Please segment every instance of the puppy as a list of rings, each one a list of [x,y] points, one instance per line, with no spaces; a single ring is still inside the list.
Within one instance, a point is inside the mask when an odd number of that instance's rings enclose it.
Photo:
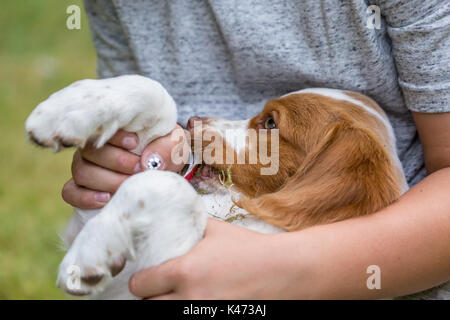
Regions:
[[[261,113],[249,120],[239,121],[193,117],[188,121],[186,135],[190,136],[193,152],[183,174],[150,170],[137,174],[126,180],[103,209],[87,211],[76,209],[64,237],[68,250],[59,268],[57,285],[70,295],[87,296],[97,299],[135,299],[128,289],[128,280],[133,273],[188,252],[203,236],[207,216],[218,218],[259,232],[270,233],[299,230],[313,225],[333,222],[374,212],[392,203],[408,188],[396,151],[394,134],[385,114],[373,100],[361,94],[340,90],[315,88],[298,91],[268,102]],[[88,142],[100,149],[119,128],[137,133],[140,145],[132,152],[140,155],[144,147],[156,138],[168,134],[175,127],[177,115],[175,102],[158,82],[138,75],[129,75],[108,79],[78,81],[54,94],[36,107],[27,120],[25,126],[30,140],[41,146],[57,150],[74,146],[82,149]]]

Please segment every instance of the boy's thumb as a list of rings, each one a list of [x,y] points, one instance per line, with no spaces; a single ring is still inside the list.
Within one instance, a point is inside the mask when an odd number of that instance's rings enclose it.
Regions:
[[[190,148],[182,148],[186,146],[186,140],[183,129],[178,125],[172,132],[165,136],[156,139],[149,144],[144,150],[141,156],[141,166],[144,170],[148,169],[159,170],[166,170],[174,172],[179,172],[184,167],[185,163],[184,158],[188,158],[189,154],[184,155],[182,151],[189,152]]]

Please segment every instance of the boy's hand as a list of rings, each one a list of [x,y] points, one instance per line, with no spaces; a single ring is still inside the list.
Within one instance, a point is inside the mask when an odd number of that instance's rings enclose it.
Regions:
[[[81,209],[97,209],[103,207],[109,200],[116,191],[122,182],[131,175],[139,172],[146,168],[147,161],[150,156],[161,158],[161,165],[159,170],[166,170],[177,172],[181,170],[184,164],[174,164],[171,160],[171,151],[179,143],[170,138],[170,134],[155,140],[147,146],[140,157],[129,151],[134,149],[138,144],[138,138],[135,134],[120,130],[100,149],[96,149],[90,144],[83,149],[77,150],[74,155],[72,165],[72,178],[64,186],[62,190],[62,196],[65,201],[71,205]],[[182,129],[177,125],[175,129]]]

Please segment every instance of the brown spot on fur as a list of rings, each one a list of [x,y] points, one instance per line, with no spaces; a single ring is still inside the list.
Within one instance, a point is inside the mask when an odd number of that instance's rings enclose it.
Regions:
[[[77,146],[81,147],[83,143],[81,139],[73,138],[64,138],[57,134],[54,136],[54,140],[58,142],[59,144],[65,148],[67,148]]]
[[[28,135],[29,140],[35,144],[41,147],[46,147],[43,143],[38,140],[33,134],[34,133],[29,132]]]
[[[139,207],[142,209],[146,208],[145,207],[145,204],[143,200],[139,200],[138,203]]]
[[[123,257],[119,257],[121,258],[116,259],[112,265],[111,264],[110,269],[112,277],[114,277],[121,272],[124,268],[126,264],[126,259]]]
[[[104,278],[104,274],[100,272],[99,271],[98,269],[94,268],[87,268],[84,271],[84,275],[80,278],[82,279],[80,280],[89,285],[94,285],[98,283]]]

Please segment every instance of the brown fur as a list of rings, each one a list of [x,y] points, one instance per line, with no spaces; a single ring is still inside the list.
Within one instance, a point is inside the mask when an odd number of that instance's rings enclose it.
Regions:
[[[387,128],[381,121],[360,107],[348,101],[337,100],[313,93],[291,94],[276,100],[269,101],[262,112],[251,120],[249,128],[260,129],[269,115],[274,118],[279,130],[279,172],[275,175],[260,175],[261,164],[252,164],[233,165],[231,172],[234,186],[244,194],[238,205],[268,222],[289,231],[297,230],[313,225],[333,222],[375,212],[395,201],[402,193],[405,183],[404,177],[400,168],[396,167],[392,150],[394,142],[390,140]],[[380,107],[372,100],[360,94],[345,92],[350,96],[368,105],[386,117]],[[270,142],[270,136],[258,136]]]

